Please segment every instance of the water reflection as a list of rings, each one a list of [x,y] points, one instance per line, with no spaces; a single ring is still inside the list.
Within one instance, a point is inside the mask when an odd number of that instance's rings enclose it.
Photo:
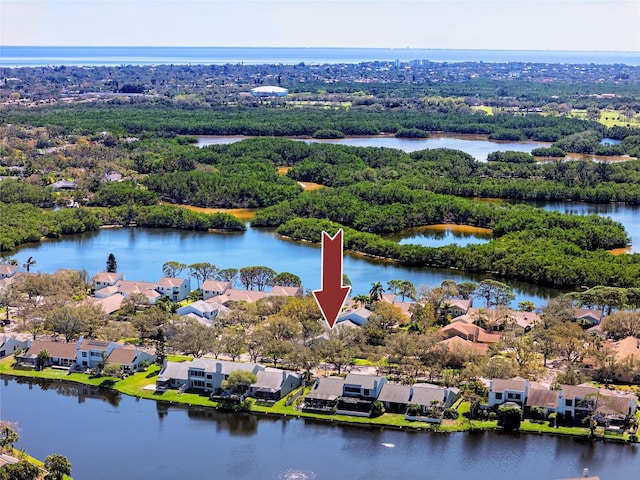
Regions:
[[[442,480],[477,479],[505,480],[513,478],[520,480],[554,479],[579,475],[584,467],[604,479],[635,478],[640,467],[640,456],[633,446],[604,443],[584,444],[568,438],[491,432],[438,434],[400,431],[390,429],[332,425],[316,421],[245,414],[240,415],[172,405],[122,396],[119,406],[114,409],[102,395],[80,404],[68,393],[79,390],[77,384],[58,392],[55,388],[41,389],[38,383],[2,377],[2,416],[18,423],[21,439],[17,448],[24,448],[39,459],[54,452],[67,456],[73,465],[73,477],[97,480],[118,478],[125,469],[127,478],[174,480],[178,478],[221,478],[237,480],[323,478],[360,478],[370,480],[417,477]],[[86,439],[86,441],[61,441],[61,439]],[[94,390],[90,389],[81,395],[92,395]],[[105,458],[118,459],[105,463]]]

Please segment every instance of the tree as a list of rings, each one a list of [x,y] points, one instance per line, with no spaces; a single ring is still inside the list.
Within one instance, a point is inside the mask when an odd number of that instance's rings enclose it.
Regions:
[[[110,273],[114,273],[117,272],[117,263],[115,255],[111,252],[108,256],[106,263],[106,267],[105,271]]]
[[[174,261],[167,261],[162,266],[162,270],[163,274],[167,277],[176,277],[188,266],[185,264],[180,262]]]
[[[238,275],[238,269],[234,268],[223,269],[218,271],[216,275],[216,279],[220,281],[229,282],[234,283]]]
[[[61,305],[53,308],[47,312],[45,324],[48,330],[64,336],[67,343],[82,333],[92,334],[100,327],[106,324],[107,320],[106,316],[98,306],[92,305]]]
[[[320,346],[320,353],[325,360],[336,368],[339,375],[341,372],[343,367],[352,363],[355,352],[347,339],[343,337],[333,329],[329,335],[329,339]]]
[[[195,320],[189,319],[183,319],[175,326],[176,330],[174,335],[170,341],[170,345],[176,350],[197,358],[201,357],[205,354],[210,352],[214,349],[217,338],[215,329],[202,324]]]
[[[404,302],[405,298],[409,298],[415,300],[417,293],[416,289],[412,282],[405,280],[390,280],[387,284],[388,290],[397,295],[401,295],[401,301]]]
[[[253,373],[249,371],[239,370],[230,371],[228,378],[222,382],[221,387],[226,390],[230,390],[234,393],[239,394],[244,394],[250,385],[257,382],[257,376]]]
[[[13,444],[19,441],[19,436],[17,432],[7,424],[4,424],[0,429],[0,452],[4,450],[4,449],[8,447],[12,448]]]
[[[45,480],[62,480],[65,475],[71,475],[71,464],[65,456],[53,454],[46,457],[44,464],[49,473],[46,475]]]
[[[38,467],[27,460],[21,460],[17,463],[12,465],[10,464],[4,465],[0,470],[0,479],[5,480],[35,480],[39,477],[40,471]]]
[[[533,302],[529,301],[520,301],[518,305],[518,310],[520,311],[527,312],[531,312],[535,309],[535,305]]]
[[[51,360],[51,356],[49,352],[45,349],[39,352],[36,359],[36,368],[37,370],[41,370],[46,367],[49,366]]]
[[[573,312],[574,308],[572,299],[568,295],[563,295],[558,297],[552,298],[546,306],[542,308],[541,318],[543,321],[546,329],[558,324],[571,322],[573,318]]]
[[[198,287],[200,289],[200,283],[215,277],[217,271],[217,267],[211,263],[205,262],[200,262],[198,263],[194,263],[188,266],[191,276],[196,279]]]
[[[358,294],[353,297],[353,301],[359,303],[360,307],[364,307],[370,300],[368,295],[362,294]]]
[[[556,346],[556,350],[559,356],[566,362],[572,365],[581,361],[586,350],[587,340],[587,333],[581,327],[574,323],[567,323],[556,325],[549,329]]]
[[[171,314],[158,306],[152,306],[132,316],[130,320],[132,325],[138,332],[140,336],[140,341],[143,342],[147,338],[151,338],[157,334],[158,328],[166,322],[170,318]]]
[[[476,289],[475,294],[477,296],[485,299],[485,305],[487,309],[491,308],[493,306],[507,306],[515,298],[515,294],[512,291],[511,287],[501,282],[489,279],[481,281]]]
[[[27,272],[30,272],[30,268],[34,265],[36,264],[35,258],[34,260],[32,256],[29,256],[24,265],[24,269],[25,268]]]
[[[241,268],[239,272],[240,281],[247,290],[253,290],[254,288],[259,291],[264,291],[266,287],[273,286],[273,281],[277,273],[271,268],[263,266],[250,266]]]
[[[382,285],[381,282],[377,281],[371,284],[371,288],[369,292],[369,297],[372,303],[380,300],[385,290]]]
[[[288,272],[282,272],[278,274],[273,278],[273,285],[289,287],[302,287],[302,282],[299,276]]]
[[[247,336],[246,329],[241,325],[232,325],[224,328],[220,339],[222,343],[224,352],[231,357],[232,361],[234,361],[245,351],[247,343]]]
[[[611,336],[617,339],[624,338],[630,336],[640,337],[640,311],[617,311],[603,318],[602,323],[602,329],[608,333]]]
[[[458,295],[463,299],[468,300],[472,297],[474,293],[478,286],[475,282],[463,282],[458,284],[457,285]]]

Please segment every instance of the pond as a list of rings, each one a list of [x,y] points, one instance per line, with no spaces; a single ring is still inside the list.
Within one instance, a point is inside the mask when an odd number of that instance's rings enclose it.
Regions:
[[[2,419],[15,423],[21,439],[15,446],[40,459],[54,453],[67,456],[72,464],[72,475],[75,479],[108,480],[116,478],[165,480],[202,478],[287,480],[347,478],[369,480],[411,478],[447,480],[466,478],[477,480],[551,480],[581,475],[585,467],[603,480],[636,478],[640,467],[640,455],[636,446],[606,443],[588,443],[567,438],[526,434],[504,434],[495,432],[439,434],[332,425],[299,419],[222,413],[207,409],[172,406],[166,403],[134,398],[79,385],[2,377]]]
[[[450,134],[433,133],[426,139],[397,138],[393,136],[386,135],[359,137],[350,137],[339,139],[316,139],[291,137],[289,139],[303,141],[310,143],[327,143],[363,147],[380,147],[393,148],[409,152],[427,149],[444,148],[460,150],[471,155],[478,161],[486,161],[488,153],[499,151],[514,151],[530,153],[535,148],[549,147],[552,143],[531,141],[504,141],[490,140],[484,135]],[[197,147],[234,143],[252,137],[240,136],[203,136],[198,138]],[[568,153],[565,160],[617,161],[628,161],[631,157],[619,156],[612,156],[608,157],[585,154]],[[615,143],[615,140],[607,139],[607,143]]]

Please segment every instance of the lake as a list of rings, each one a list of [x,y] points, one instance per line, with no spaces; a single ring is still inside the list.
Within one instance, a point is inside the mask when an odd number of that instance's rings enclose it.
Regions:
[[[515,151],[529,153],[536,148],[550,147],[551,143],[530,141],[502,141],[490,140],[484,135],[446,134],[432,133],[427,139],[398,138],[391,136],[350,137],[339,139],[313,139],[289,138],[293,140],[304,141],[308,143],[326,143],[362,147],[381,147],[398,149],[409,153],[419,150],[441,148],[460,150],[471,155],[478,161],[486,161],[488,154],[497,151]],[[201,136],[195,146],[201,147],[212,145],[228,144],[237,142],[252,137],[240,136]],[[627,161],[630,157],[608,157],[584,154],[569,153],[565,159],[570,160],[613,161]]]
[[[319,245],[282,239],[276,236],[271,229],[250,228],[242,233],[199,232],[164,229],[124,228],[106,228],[98,231],[44,240],[40,243],[22,246],[17,250],[16,257],[22,264],[30,255],[37,261],[32,271],[53,272],[59,268],[85,269],[92,275],[105,269],[107,256],[111,251],[116,257],[119,271],[124,272],[126,279],[155,281],[162,276],[161,265],[168,261],[177,261],[187,264],[205,261],[211,262],[220,268],[238,268],[254,265],[265,265],[279,272],[288,271],[301,277],[305,289],[319,289],[321,251]],[[416,285],[439,286],[444,280],[465,281],[480,281],[486,276],[456,271],[406,267],[390,261],[378,260],[360,255],[345,254],[343,269],[353,283],[352,295],[368,293],[373,282],[380,281],[384,284],[393,279],[409,280]],[[516,294],[514,305],[523,300],[530,300],[540,307],[548,298],[559,293],[556,289],[509,280]]]
[[[637,446],[606,443],[591,443],[560,437],[492,432],[439,434],[332,425],[300,419],[221,413],[206,409],[180,407],[99,390],[94,387],[2,377],[2,418],[16,423],[20,438],[17,447],[40,459],[54,453],[67,456],[72,464],[72,475],[75,479],[108,480],[120,478],[166,480],[204,478],[286,480],[331,479],[347,478],[368,480],[408,478],[455,480],[466,478],[477,480],[550,480],[581,475],[584,467],[602,480],[635,479],[640,468],[640,456]]]

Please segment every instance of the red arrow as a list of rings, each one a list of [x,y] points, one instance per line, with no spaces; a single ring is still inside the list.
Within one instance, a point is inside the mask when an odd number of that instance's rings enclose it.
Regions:
[[[343,231],[341,228],[332,238],[323,230],[322,239],[322,254],[321,275],[322,289],[313,291],[314,296],[321,311],[331,330],[334,326],[343,304],[350,291],[351,287],[342,285],[343,263]]]

